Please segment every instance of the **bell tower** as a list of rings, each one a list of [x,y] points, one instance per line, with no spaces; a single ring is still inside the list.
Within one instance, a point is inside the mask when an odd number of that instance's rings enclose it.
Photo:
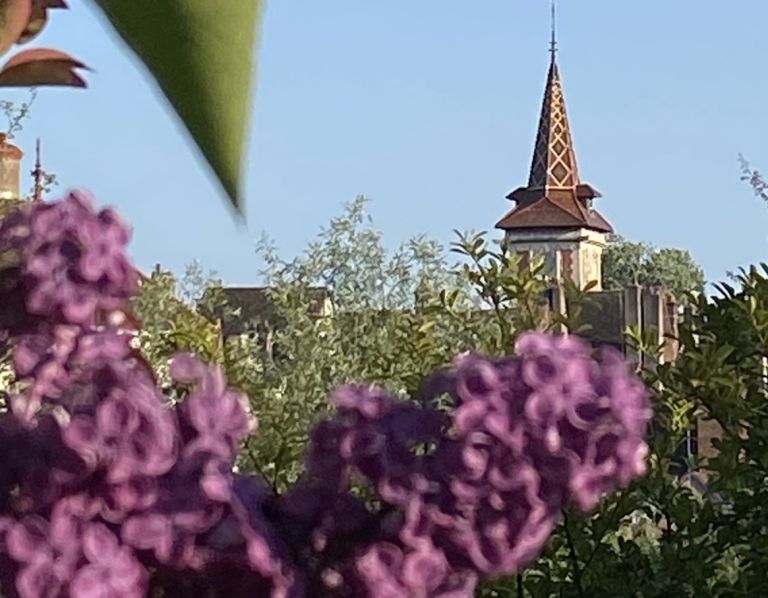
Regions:
[[[601,265],[602,253],[607,244],[607,237],[614,229],[594,207],[593,201],[601,195],[594,187],[580,180],[557,60],[554,2],[552,8],[552,36],[550,44],[551,57],[528,182],[526,186],[520,187],[508,194],[507,198],[515,203],[515,207],[498,222],[496,227],[504,231],[509,250],[520,254],[525,258],[543,256],[546,266],[546,274],[557,282],[569,277],[582,289],[593,282],[592,290],[602,290]]]

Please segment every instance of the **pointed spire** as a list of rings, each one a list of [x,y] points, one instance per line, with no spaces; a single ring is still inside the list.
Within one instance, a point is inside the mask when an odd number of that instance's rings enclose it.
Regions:
[[[43,200],[43,194],[44,188],[43,181],[44,173],[41,162],[41,142],[39,137],[36,142],[36,158],[35,167],[32,173],[34,180],[33,202],[34,201],[38,202]]]
[[[539,126],[528,184],[528,188],[544,190],[555,189],[571,189],[580,184],[576,161],[559,72],[556,60],[557,45],[555,23],[555,4],[553,0],[552,5],[552,35],[550,44],[551,60],[539,122]]]
[[[601,232],[612,232],[612,227],[593,207],[593,199],[601,196],[593,186],[580,181],[557,61],[556,11],[555,0],[551,0],[551,27],[550,50],[551,57],[528,184],[509,193],[506,197],[517,205],[496,224],[498,228],[509,231],[520,229],[585,228]]]

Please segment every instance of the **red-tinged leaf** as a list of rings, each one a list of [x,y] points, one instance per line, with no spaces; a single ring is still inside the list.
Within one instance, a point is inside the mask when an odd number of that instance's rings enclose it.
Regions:
[[[27,43],[37,36],[43,30],[47,23],[48,19],[48,10],[53,9],[64,9],[68,8],[67,4],[62,0],[32,0],[32,10],[30,18],[25,29],[19,37],[16,43],[21,44]]]
[[[45,27],[48,21],[47,10],[38,4],[35,4],[30,18],[23,32],[16,41],[17,44],[24,44],[35,38]]]
[[[44,28],[48,22],[47,8],[45,4],[46,0],[32,0],[32,9],[30,17],[24,30],[15,42],[18,44],[24,44],[30,41],[38,35]]]
[[[76,69],[88,69],[83,63],[58,50],[41,48],[23,51],[11,58],[0,71],[0,87],[62,86],[79,87],[86,87],[85,81],[76,73]]]
[[[32,0],[0,0],[0,55],[5,54],[20,37],[23,33],[32,15]]]

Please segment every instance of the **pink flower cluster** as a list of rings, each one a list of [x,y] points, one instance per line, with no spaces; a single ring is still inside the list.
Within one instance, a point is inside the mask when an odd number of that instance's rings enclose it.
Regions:
[[[7,399],[8,411],[0,416],[0,587],[4,595],[25,598],[136,597],[159,591],[164,596],[376,597],[469,598],[479,579],[517,572],[539,554],[568,502],[588,512],[602,496],[644,474],[646,427],[651,415],[644,387],[628,371],[620,356],[604,350],[594,360],[588,347],[579,339],[532,333],[519,339],[515,356],[498,360],[468,354],[426,382],[420,402],[397,398],[372,386],[345,386],[330,396],[337,413],[316,425],[307,450],[304,475],[280,497],[257,476],[235,473],[232,466],[243,440],[256,429],[244,396],[228,387],[221,371],[182,353],[171,364],[171,377],[183,400],[174,407],[157,386],[150,368],[114,323],[136,289],[136,276],[124,252],[130,234],[111,211],[93,212],[86,197],[76,194],[58,203],[27,205],[0,224],[0,337],[13,352],[13,365],[21,390]],[[437,394],[450,394],[454,407],[447,411],[432,406]]]
[[[560,519],[562,510],[570,501],[585,512],[594,508],[602,496],[644,474],[647,449],[644,436],[651,413],[643,385],[630,374],[618,354],[603,350],[595,361],[585,343],[577,338],[531,333],[520,338],[514,357],[494,361],[475,355],[461,356],[450,370],[439,374],[425,385],[425,400],[440,392],[452,395],[456,409],[449,415],[402,401],[371,387],[345,387],[332,395],[339,415],[318,427],[308,457],[308,476],[304,484],[331,484],[342,493],[355,475],[363,477],[399,517],[346,572],[348,584],[354,579],[372,594],[388,587],[387,595],[471,596],[474,579],[514,574],[537,556]],[[431,589],[424,594],[414,589],[428,570]]]

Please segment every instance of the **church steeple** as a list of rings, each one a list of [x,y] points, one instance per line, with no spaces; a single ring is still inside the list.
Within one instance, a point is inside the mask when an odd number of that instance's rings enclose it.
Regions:
[[[552,13],[552,34],[550,44],[550,61],[531,166],[527,185],[508,194],[507,198],[515,202],[515,207],[496,224],[497,228],[504,230],[508,247],[526,257],[537,253],[545,258],[546,272],[554,281],[570,278],[583,288],[590,282],[596,283],[594,289],[599,290],[601,281],[601,255],[612,227],[593,206],[593,199],[601,196],[599,192],[588,184],[582,182],[579,176],[557,59],[557,41],[555,31],[555,16],[553,0]]]
[[[592,200],[601,196],[596,189],[580,180],[571,132],[557,59],[557,44],[554,21],[555,15],[553,1],[552,20],[552,35],[550,43],[550,62],[529,175],[528,184],[508,194],[507,198],[515,202],[517,206],[496,224],[502,230],[541,228],[566,228],[581,227],[602,232],[612,232],[611,225],[592,207]]]
[[[537,136],[528,184],[528,190],[573,189],[580,183],[573,144],[555,52],[554,41],[553,42],[552,56],[540,116]]]

